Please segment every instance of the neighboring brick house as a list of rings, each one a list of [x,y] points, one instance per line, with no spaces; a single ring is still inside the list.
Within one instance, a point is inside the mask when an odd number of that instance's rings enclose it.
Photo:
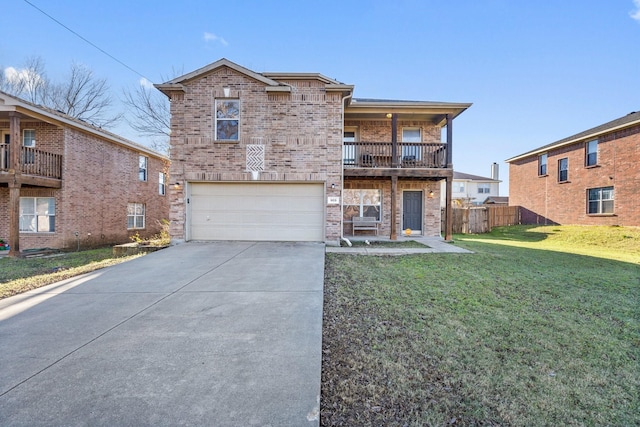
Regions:
[[[530,224],[568,224],[640,226],[640,199],[638,195],[640,184],[640,112],[634,112],[623,117],[506,160],[510,167],[510,205],[521,206],[522,222]]]
[[[352,99],[354,87],[315,73],[257,73],[225,59],[221,60],[156,87],[168,96],[171,102],[171,235],[174,240],[243,240],[320,241],[337,245],[343,235],[353,235],[353,217],[373,217],[379,234],[396,239],[399,232],[409,227],[415,234],[440,236],[440,180],[446,179],[450,193],[452,175],[452,120],[471,104],[361,99]],[[442,127],[447,125],[447,142],[441,142]]]
[[[133,234],[138,233],[142,236],[157,234],[161,229],[159,220],[168,219],[169,203],[166,195],[169,160],[163,155],[84,122],[55,111],[0,92],[0,213],[3,219],[0,223],[0,239],[10,243],[10,255],[19,255],[21,250],[41,248],[73,249],[95,247],[117,243],[127,243]]]

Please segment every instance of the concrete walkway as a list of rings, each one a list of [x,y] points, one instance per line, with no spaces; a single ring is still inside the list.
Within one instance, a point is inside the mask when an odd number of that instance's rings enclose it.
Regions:
[[[408,248],[356,246],[349,247],[326,246],[326,252],[331,253],[342,253],[358,255],[402,255],[432,253],[472,253],[471,251],[458,247],[451,243],[447,243],[441,237],[399,237],[397,242],[409,240],[413,240],[425,245],[425,248]],[[366,240],[372,241],[392,242],[388,237],[366,236],[368,237],[358,236],[356,237],[347,237],[352,243],[356,242],[360,243]]]
[[[284,243],[216,242],[179,245],[109,268],[0,301],[0,425],[25,426],[317,426],[319,417],[324,251],[324,244]]]

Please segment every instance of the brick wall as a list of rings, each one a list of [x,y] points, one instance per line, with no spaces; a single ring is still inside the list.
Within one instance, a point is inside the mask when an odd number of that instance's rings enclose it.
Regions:
[[[260,180],[276,182],[297,182],[304,181],[323,182],[327,187],[327,196],[340,196],[342,169],[342,99],[339,93],[326,92],[324,83],[314,80],[300,80],[282,81],[292,87],[292,93],[266,94],[265,84],[226,67],[222,67],[184,84],[186,93],[173,95],[171,106],[172,119],[171,150],[172,163],[171,170],[172,182],[251,181],[253,176],[246,169],[246,145],[251,144],[265,145],[264,172],[260,172]],[[240,99],[239,141],[231,142],[214,141],[214,99],[225,96],[223,88],[230,88],[229,97]],[[185,239],[185,185],[178,189],[172,188],[170,194],[171,235],[174,240]],[[334,242],[340,238],[340,205],[327,205],[325,238]],[[330,184],[337,184],[335,189],[330,189]]]
[[[399,179],[398,182],[396,198],[396,230],[398,235],[401,235],[403,224],[402,220],[403,200],[403,191],[423,191],[423,228],[422,233],[426,236],[440,236],[441,226],[440,191],[440,185],[439,181],[418,180],[406,179]],[[345,189],[378,189],[382,191],[381,222],[379,226],[379,235],[383,235],[389,236],[391,232],[391,179],[382,180],[378,179],[357,179],[347,178],[345,181]],[[345,220],[344,225],[344,235],[353,235],[351,223]],[[428,197],[431,191],[435,192],[432,198]]]
[[[138,151],[111,143],[96,136],[70,128],[61,128],[50,124],[22,119],[21,129],[36,129],[36,148],[63,154],[62,188],[56,189],[33,187],[21,187],[21,197],[54,197],[56,202],[55,233],[20,233],[20,250],[45,247],[75,249],[80,244],[81,248],[94,247],[117,243],[126,243],[135,231],[127,230],[127,203],[133,202],[146,204],[146,228],[138,231],[141,236],[150,236],[159,232],[161,228],[157,221],[168,218],[168,197],[158,195],[158,172],[168,170],[168,165],[161,159],[148,156],[148,182],[138,181]],[[0,212],[8,218],[8,188],[0,188]],[[0,238],[8,238],[8,221],[0,221]]]
[[[510,162],[510,205],[523,207],[523,222],[532,223],[636,226],[640,225],[640,201],[637,196],[640,183],[640,125],[613,133],[605,134],[599,139],[598,150],[598,164],[594,167],[585,167],[585,141],[548,151],[547,175],[538,177],[538,155]],[[593,188],[614,186],[614,215],[587,215],[587,190]],[[558,161],[563,158],[568,158],[568,181],[563,183],[558,182]]]

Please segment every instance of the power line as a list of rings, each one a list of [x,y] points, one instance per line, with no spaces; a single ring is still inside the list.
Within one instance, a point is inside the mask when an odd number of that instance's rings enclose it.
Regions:
[[[141,77],[151,82],[151,80],[112,55],[101,48],[73,30],[37,6],[32,3],[28,0],[23,0],[28,4],[64,28],[82,40],[107,56],[120,64],[129,70]]]

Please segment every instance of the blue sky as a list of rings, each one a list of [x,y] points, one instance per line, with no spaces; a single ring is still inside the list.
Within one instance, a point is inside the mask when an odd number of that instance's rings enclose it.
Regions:
[[[107,78],[116,97],[126,88],[140,84],[141,75],[154,83],[172,78],[176,70],[187,73],[224,57],[255,71],[317,72],[355,87],[355,97],[474,103],[472,107],[454,121],[454,168],[462,172],[489,177],[491,162],[500,164],[501,195],[508,195],[508,169],[506,159],[640,109],[640,0],[549,0],[535,1],[514,0],[276,1],[190,1],[172,2],[117,0],[107,2],[28,0],[132,69],[127,68],[68,31],[23,0],[14,0],[3,22],[3,36],[0,40],[0,68],[19,68],[29,56],[39,56],[45,61],[47,73],[53,80],[61,80],[73,61],[89,66],[97,76]],[[113,131],[135,141],[145,142],[123,123]]]

